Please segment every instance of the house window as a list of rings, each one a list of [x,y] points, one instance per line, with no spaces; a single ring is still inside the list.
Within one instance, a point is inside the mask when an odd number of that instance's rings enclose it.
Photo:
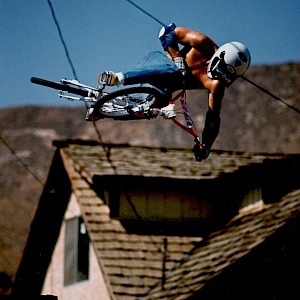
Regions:
[[[68,285],[85,280],[89,279],[89,240],[85,225],[81,217],[77,217],[65,221],[65,240],[64,263],[64,284]]]

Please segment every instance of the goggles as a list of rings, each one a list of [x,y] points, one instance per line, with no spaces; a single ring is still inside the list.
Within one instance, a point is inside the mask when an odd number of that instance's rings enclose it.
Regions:
[[[215,58],[217,61],[213,67],[211,71],[213,78],[217,78],[223,80],[225,83],[227,88],[228,87],[239,77],[236,74],[235,69],[231,66],[226,64],[224,60],[221,58]]]

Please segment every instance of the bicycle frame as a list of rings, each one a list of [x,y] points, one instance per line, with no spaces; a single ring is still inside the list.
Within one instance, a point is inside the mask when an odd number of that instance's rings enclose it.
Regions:
[[[179,122],[176,118],[172,118],[173,123],[181,128],[194,137],[194,141],[198,144],[200,145],[201,144],[200,139],[195,126],[191,117],[188,110],[186,99],[186,91],[182,90],[178,95],[171,99],[170,103],[172,104],[179,99],[180,99],[182,112],[185,120],[186,126]]]

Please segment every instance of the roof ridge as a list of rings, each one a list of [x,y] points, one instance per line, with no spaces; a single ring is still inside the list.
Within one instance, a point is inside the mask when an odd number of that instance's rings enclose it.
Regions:
[[[133,145],[129,143],[114,143],[110,142],[106,143],[102,143],[96,140],[88,139],[75,138],[73,139],[65,139],[55,140],[52,142],[54,147],[60,148],[64,148],[70,145],[94,146],[102,146],[110,148],[134,148],[153,149],[157,149],[166,152],[170,150],[176,150],[180,151],[181,150],[185,151],[187,150],[191,150],[190,148],[176,147],[155,146],[139,145]],[[250,156],[261,156],[274,157],[279,156],[281,157],[300,156],[300,154],[294,153],[272,152],[272,153],[256,151],[231,150],[230,150],[214,149],[210,151],[219,154],[224,154],[228,153],[230,155],[243,155]]]

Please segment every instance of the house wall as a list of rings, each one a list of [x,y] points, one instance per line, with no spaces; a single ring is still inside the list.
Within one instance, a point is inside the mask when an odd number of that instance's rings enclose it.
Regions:
[[[105,178],[101,183],[103,190],[103,197],[111,210],[111,216],[119,218],[123,220],[131,220],[136,218],[137,212],[144,220],[155,221],[153,220],[168,221],[175,220],[182,221],[187,221],[199,219],[207,219],[211,217],[213,213],[213,206],[209,198],[210,192],[206,181],[197,181],[177,179],[157,178],[146,178],[126,177],[115,182],[111,179],[105,181]],[[117,185],[120,188],[116,189]],[[99,191],[101,195],[100,187]]]
[[[206,199],[200,198],[199,195],[181,191],[174,191],[170,190],[165,192],[157,191],[146,192],[140,191],[131,191],[130,196],[131,200],[138,212],[144,219],[155,220],[190,220],[210,217],[212,213],[212,208]],[[123,219],[131,219],[136,217],[135,212],[133,211],[131,206],[128,202],[127,197],[124,193],[120,193],[120,205],[119,216]]]
[[[240,211],[245,209],[249,206],[250,206],[254,205],[263,201],[262,196],[262,190],[260,186],[258,186],[258,187],[250,189],[250,190],[246,192],[239,206],[239,209]]]
[[[50,294],[58,296],[58,300],[70,300],[68,299],[77,300],[83,300],[87,299],[91,300],[96,299],[110,299],[108,291],[95,253],[94,248],[90,244],[90,252],[89,280],[78,282],[64,287],[64,255],[65,233],[65,222],[63,222],[57,243],[54,250],[49,268],[47,272],[42,291],[42,295]],[[68,219],[80,216],[81,214],[80,209],[74,194],[72,194],[64,219]]]

